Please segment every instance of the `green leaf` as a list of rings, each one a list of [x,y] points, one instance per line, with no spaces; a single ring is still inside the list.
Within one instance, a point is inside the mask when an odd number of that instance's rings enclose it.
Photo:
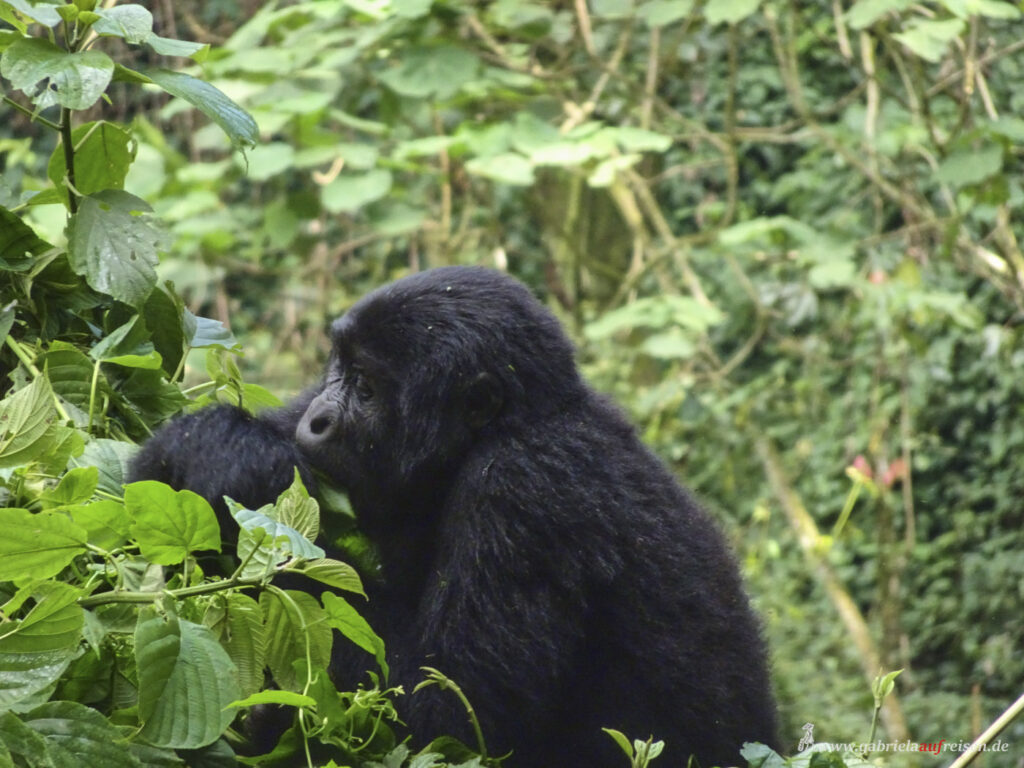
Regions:
[[[1003,166],[1003,149],[998,143],[974,150],[959,150],[945,158],[934,174],[937,181],[959,188],[979,184],[1000,172]]]
[[[240,696],[234,664],[208,628],[179,618],[172,613],[162,613],[154,606],[140,610],[135,636],[135,656],[139,679],[138,713],[143,725],[140,735],[151,744],[164,747],[194,749],[215,742],[234,718],[234,711],[226,708]]]
[[[288,171],[293,167],[296,149],[286,142],[271,142],[265,144],[261,144],[252,149],[245,160],[248,178],[254,181],[265,181],[281,173]]]
[[[609,337],[622,331],[634,328],[647,328],[659,330],[676,326],[700,333],[706,332],[709,328],[722,322],[724,317],[718,308],[705,306],[690,297],[676,296],[657,296],[643,298],[609,312],[585,327],[586,338],[597,340]]]
[[[0,539],[0,581],[17,581],[29,578],[46,579],[58,574],[78,555],[84,553],[87,536],[86,531],[73,523],[65,515],[55,512],[44,512],[32,513],[24,509],[4,508],[0,510],[0,529],[5,533]]]
[[[263,615],[257,602],[249,596],[231,591],[210,605],[202,623],[210,628],[237,667],[241,696],[249,696],[264,687],[264,668],[266,664],[266,643],[263,624]]]
[[[74,148],[75,188],[81,195],[88,195],[108,189],[123,189],[125,178],[136,153],[136,148],[129,131],[105,121],[83,124],[72,132],[72,144]],[[46,174],[53,181],[66,204],[69,191],[64,183],[67,171],[63,146],[59,144],[51,155]]]
[[[941,20],[917,19],[905,25],[904,31],[892,36],[902,43],[914,53],[925,60],[937,63],[945,56],[952,41],[961,35],[966,27],[966,22],[956,19]]]
[[[24,618],[5,626],[4,636],[0,641],[0,654],[21,653],[31,654],[63,650],[76,650],[82,637],[82,631],[84,622],[83,611],[76,603],[81,591],[61,582],[46,582],[33,592],[36,603]]]
[[[888,14],[896,15],[909,8],[914,4],[915,0],[857,0],[844,16],[851,27],[858,30],[866,28]]]
[[[614,183],[620,172],[635,166],[643,157],[639,154],[631,154],[633,153],[609,158],[601,161],[587,179],[588,184],[592,187],[599,188],[609,187]]]
[[[535,180],[532,163],[524,157],[518,154],[509,152],[491,156],[474,158],[466,164],[466,169],[469,173],[491,179],[498,182],[516,186],[531,186]]]
[[[47,40],[39,38],[25,38],[9,46],[0,58],[0,74],[11,81],[12,86],[26,93],[41,110],[57,104],[71,109],[82,110],[94,105],[111,81],[114,69],[113,61],[104,53],[93,50],[71,53],[63,50]]]
[[[78,213],[70,219],[68,236],[70,264],[76,273],[85,276],[89,286],[135,307],[143,305],[156,283],[155,268],[159,260],[158,253],[165,241],[163,233],[146,217],[133,214],[152,211],[145,202],[123,191],[109,190],[81,199]]]
[[[182,315],[182,326],[185,342],[189,348],[195,349],[210,348],[216,348],[228,351],[241,351],[241,345],[220,320],[196,316],[186,308]]]
[[[216,517],[209,503],[198,495],[188,490],[176,491],[165,484],[155,481],[140,481],[125,485],[125,506],[133,520],[131,534],[139,543],[142,555],[151,562],[162,565],[173,565],[183,561],[190,552],[201,550],[220,550],[221,544],[220,532]]]
[[[236,147],[248,147],[255,146],[259,137],[258,127],[251,115],[214,86],[184,73],[161,69],[144,70],[145,75],[167,92],[190,103],[218,124]]]
[[[279,690],[267,690],[247,696],[243,699],[233,702],[228,706],[237,707],[246,707],[264,704],[272,704],[299,707],[315,710],[316,702],[312,697],[291,691]]]
[[[45,699],[55,687],[57,682],[78,653],[78,649],[70,648],[53,651],[22,653],[4,653],[0,643],[0,711],[16,706],[24,708],[33,696],[42,695]]]
[[[95,466],[99,469],[98,490],[117,496],[122,493],[122,487],[128,476],[128,465],[138,450],[137,446],[124,441],[101,438],[89,441],[81,455],[70,460],[70,466]]]
[[[321,198],[324,208],[331,213],[354,213],[363,207],[384,197],[392,188],[392,176],[390,171],[377,169],[364,174],[354,175],[344,174],[335,179],[321,189]]]
[[[54,27],[62,22],[56,5],[43,2],[31,2],[27,0],[5,0],[6,5],[10,6],[24,16],[48,27]]]
[[[478,77],[480,64],[476,56],[464,49],[451,46],[441,46],[433,48],[416,48],[404,53],[398,66],[381,73],[378,78],[386,85],[400,95],[415,98],[434,98],[442,100],[452,97],[464,86]]]
[[[634,751],[633,746],[627,737],[621,732],[617,730],[609,728],[602,728],[602,730],[609,735],[629,758],[632,759],[634,755]]]
[[[37,733],[24,724],[13,712],[4,712],[0,717],[0,749],[6,749],[7,753],[22,758],[21,762],[15,763],[11,761],[3,763],[4,753],[0,751],[0,764],[5,768],[12,768],[16,765],[41,766],[52,766],[53,764],[47,749],[46,741]],[[0,702],[4,701],[4,696],[2,692],[2,682],[0,682]]]
[[[87,532],[88,543],[109,551],[122,545],[128,540],[132,523],[130,515],[122,503],[112,500],[102,500],[85,505],[74,506],[66,510],[70,515],[73,522]]]
[[[103,766],[107,768],[142,768],[142,764],[127,748],[127,739],[99,712],[80,703],[68,701],[55,701],[46,703],[25,714],[23,720],[27,726],[45,738],[48,751],[56,766]]]
[[[846,259],[835,259],[817,264],[811,268],[808,274],[808,282],[817,289],[829,289],[850,287],[857,282],[857,266],[853,261]]]
[[[240,526],[237,551],[240,559],[247,562],[242,571],[242,577],[251,578],[272,573],[279,564],[293,558],[313,560],[325,557],[323,550],[294,529],[272,518],[273,507],[267,504],[259,511],[247,510],[228,497],[228,508]]]
[[[688,333],[677,327],[673,327],[651,336],[644,340],[641,348],[644,353],[658,359],[671,360],[688,359],[696,353],[696,345],[692,333]]]
[[[292,590],[284,591],[273,590],[261,593],[259,603],[263,614],[267,645],[267,662],[275,681],[282,689],[302,691],[306,678],[298,679],[293,664],[294,660],[307,658],[307,651],[313,667],[326,667],[330,660],[332,643],[331,627],[325,621],[326,615],[314,597],[304,592]]]
[[[293,483],[276,500],[273,517],[280,522],[296,530],[312,543],[319,534],[320,526],[319,506],[317,500],[310,497],[296,468]]]
[[[56,434],[52,428],[56,425],[58,415],[55,409],[51,385],[45,376],[39,376],[28,386],[0,401],[0,468],[21,466],[37,458],[51,448]]]
[[[756,12],[761,4],[761,0],[714,0],[705,5],[704,10],[705,20],[712,25],[723,23],[736,23],[748,17]]]
[[[668,136],[651,131],[628,126],[609,129],[614,139],[624,152],[664,152],[672,145],[672,138]]]
[[[42,253],[51,246],[37,236],[34,231],[15,214],[4,208],[0,207],[0,268],[21,271],[29,269],[34,261],[31,257]]]
[[[351,565],[334,559],[324,558],[311,561],[297,572],[323,583],[336,588],[356,593],[366,597],[358,572]]]
[[[157,54],[165,56],[182,57],[188,57],[198,60],[202,58],[198,54],[208,51],[210,45],[201,43],[166,38],[151,34],[145,41]]]
[[[325,592],[322,597],[328,625],[339,631],[356,645],[374,656],[386,679],[390,673],[386,659],[384,641],[374,632],[368,623],[356,610],[353,606],[341,597],[329,592]]]
[[[89,354],[94,360],[121,365],[121,366],[156,370],[161,367],[162,361],[149,338],[149,334],[141,315],[135,315],[127,322],[113,331],[94,345]]]
[[[972,16],[981,16],[1002,19],[1019,19],[1022,13],[1021,9],[1012,2],[1004,0],[943,0],[942,5],[961,19],[968,19]]]
[[[153,20],[152,14],[143,6],[134,4],[127,4],[105,9],[96,9],[100,19],[93,24],[92,30],[100,35],[122,37],[127,43],[138,44],[145,43],[152,34]]]
[[[56,487],[43,492],[40,497],[40,501],[47,510],[53,507],[83,503],[91,498],[96,489],[98,481],[98,469],[94,467],[82,467],[69,470],[61,479]]]
[[[146,328],[150,329],[150,336],[155,348],[159,353],[163,361],[163,369],[169,376],[175,372],[184,353],[185,335],[182,327],[183,301],[173,293],[173,286],[165,285],[152,291],[143,308]]]
[[[637,17],[643,20],[649,28],[658,28],[670,25],[684,18],[690,14],[695,4],[693,0],[650,0],[638,7],[636,13]]]

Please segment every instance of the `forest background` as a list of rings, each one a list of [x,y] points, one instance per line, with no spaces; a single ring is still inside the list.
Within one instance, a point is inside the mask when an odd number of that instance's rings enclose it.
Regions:
[[[166,229],[158,270],[196,314],[223,321],[245,352],[235,360],[242,374],[285,400],[317,376],[328,350],[325,325],[370,288],[419,269],[453,263],[497,266],[525,281],[561,317],[576,340],[587,378],[627,408],[647,441],[698,494],[730,534],[769,639],[786,743],[794,749],[807,722],[819,741],[864,742],[872,719],[871,679],[881,671],[903,669],[881,715],[886,740],[969,740],[1020,695],[1024,672],[1024,255],[1019,244],[1024,231],[1024,14],[1019,3],[990,0],[777,2],[773,0],[616,0],[468,3],[442,0],[162,1],[147,4],[157,34],[212,44],[198,62],[169,59],[218,87],[255,117],[259,141],[245,152],[187,100],[118,80],[80,117],[128,124],[124,151],[134,158],[122,188],[148,202]],[[17,212],[49,244],[66,241],[67,197],[52,193],[59,136],[8,104],[0,105],[0,205]],[[138,440],[186,402],[162,394],[132,418],[114,406],[88,415],[92,434]],[[986,767],[1022,765],[1024,722],[1003,733],[1010,752],[986,756]],[[177,366],[187,388],[210,394],[203,349]],[[169,60],[115,38],[107,48],[131,67]],[[20,361],[9,346],[0,355],[8,390]],[[5,331],[34,344],[35,337],[5,318]]]

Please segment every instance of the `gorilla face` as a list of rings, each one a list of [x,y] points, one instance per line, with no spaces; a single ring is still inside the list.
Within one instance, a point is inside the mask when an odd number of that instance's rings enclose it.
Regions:
[[[521,418],[527,408],[530,382],[540,392],[556,392],[577,381],[570,344],[555,322],[518,283],[481,270],[434,270],[429,281],[414,276],[371,293],[331,325],[332,351],[321,390],[302,415],[295,432],[297,443],[311,463],[348,491],[356,508],[372,505],[376,516],[414,494],[428,492],[435,497],[442,492],[473,444],[500,427],[500,421]],[[534,408],[553,400],[545,396]]]

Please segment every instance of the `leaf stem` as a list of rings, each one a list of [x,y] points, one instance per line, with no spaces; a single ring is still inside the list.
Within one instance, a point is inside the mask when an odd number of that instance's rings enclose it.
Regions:
[[[176,599],[180,599],[224,591],[229,589],[260,586],[264,580],[261,576],[252,578],[240,579],[233,578],[172,590],[166,590],[155,592],[113,591],[80,598],[77,603],[85,609],[108,604],[139,604],[154,603],[166,596]]]
[[[74,158],[74,148],[72,142],[71,108],[64,107],[61,111],[60,131],[66,168],[69,208],[71,214],[77,213],[78,205],[75,177]]]
[[[31,120],[42,124],[56,131],[60,131],[62,126],[34,112],[6,95],[1,95],[0,100],[27,116]]]

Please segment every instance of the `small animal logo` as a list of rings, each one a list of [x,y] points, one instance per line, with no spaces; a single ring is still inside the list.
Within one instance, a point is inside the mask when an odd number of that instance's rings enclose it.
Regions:
[[[797,750],[798,753],[803,751],[813,746],[814,742],[813,732],[814,726],[812,723],[805,723],[802,729],[804,733],[798,745]]]

